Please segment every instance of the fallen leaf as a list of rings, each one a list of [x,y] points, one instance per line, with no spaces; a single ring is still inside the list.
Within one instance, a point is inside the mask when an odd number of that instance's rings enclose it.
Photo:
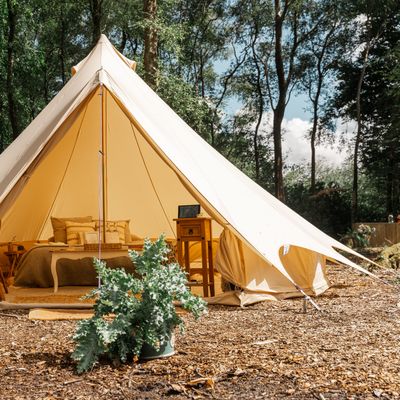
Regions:
[[[190,381],[185,384],[188,386],[195,386],[193,387],[200,386],[205,386],[209,388],[214,389],[215,382],[213,378],[209,377],[206,377],[202,378],[198,378]]]

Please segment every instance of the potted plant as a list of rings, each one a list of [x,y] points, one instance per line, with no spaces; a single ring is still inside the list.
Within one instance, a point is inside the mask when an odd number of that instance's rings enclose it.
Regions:
[[[170,355],[173,351],[173,345],[171,341],[175,326],[185,327],[183,321],[176,311],[175,303],[179,303],[180,307],[192,313],[196,319],[206,312],[206,301],[192,294],[186,285],[187,281],[185,273],[177,263],[167,261],[168,248],[162,235],[155,243],[145,239],[144,247],[142,252],[130,251],[129,253],[136,270],[134,275],[128,273],[121,269],[109,269],[104,262],[95,259],[95,266],[102,285],[88,294],[87,298],[96,298],[93,318],[79,322],[73,339],[77,345],[71,357],[78,362],[77,369],[80,373],[88,370],[97,362],[100,356],[104,355],[119,362],[126,362],[131,356],[140,358],[149,349],[155,353],[147,357]]]

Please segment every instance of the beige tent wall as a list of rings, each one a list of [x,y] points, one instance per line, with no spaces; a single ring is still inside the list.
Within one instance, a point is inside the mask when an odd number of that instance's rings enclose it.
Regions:
[[[98,156],[101,145],[101,96],[99,87],[93,94],[59,129],[53,137],[48,150],[30,173],[30,178],[15,201],[2,218],[3,224],[0,240],[20,240],[47,239],[52,237],[51,216],[62,217],[91,216],[97,220],[101,206],[101,161]],[[197,202],[180,181],[176,174],[160,157],[142,136],[105,88],[106,107],[107,201],[108,220],[129,219],[131,232],[143,237],[155,237],[164,232],[169,237],[175,237],[175,223],[173,219],[177,217],[178,204],[196,204]],[[221,229],[214,223],[214,233],[217,237]]]
[[[28,170],[27,174],[29,178],[19,195],[1,218],[3,220],[0,240],[21,240],[46,239],[53,235],[50,222],[50,215],[63,215],[74,216],[79,203],[80,215],[90,215],[97,207],[97,151],[98,135],[93,134],[99,127],[98,118],[90,118],[90,115],[95,116],[94,109],[99,106],[98,96],[95,95],[88,99],[85,104],[64,123],[53,137],[53,145],[49,144],[49,148],[32,170]],[[87,149],[93,146],[93,150]]]
[[[109,108],[117,116],[117,120],[123,123],[129,120],[131,124],[130,128],[135,141],[134,147],[128,151],[136,151],[135,161],[139,156],[139,167],[143,167],[142,172],[142,180],[138,170],[134,169],[134,181],[142,187],[150,183],[151,189],[146,197],[139,190],[137,194],[143,198],[137,204],[148,204],[154,195],[157,197],[155,209],[157,209],[158,217],[164,220],[165,229],[161,231],[168,235],[168,229],[173,232],[171,237],[175,237],[175,224],[172,220],[177,217],[177,211],[178,205],[189,204],[202,204],[201,212],[204,217],[212,217],[212,232],[214,238],[218,238],[227,222],[222,217],[207,201],[204,197],[182,174],[160,150],[132,116],[121,103],[113,97],[114,101],[108,100]],[[140,213],[134,223],[134,232],[141,236],[147,236],[154,237],[159,228],[151,229],[152,222],[146,214]],[[125,134],[129,131],[124,129]],[[191,168],[190,162],[187,167]],[[117,181],[112,180],[109,184]],[[118,199],[123,200],[124,196]]]
[[[120,219],[129,217],[131,221],[130,225],[131,231],[140,236],[146,236],[153,237],[163,233],[170,237],[175,237],[175,223],[173,219],[177,217],[178,204],[196,204],[196,201],[184,187],[175,174],[156,153],[133,125],[112,97],[107,96],[107,107],[108,113],[107,118],[109,135],[107,140],[108,168],[108,214],[110,219]]]

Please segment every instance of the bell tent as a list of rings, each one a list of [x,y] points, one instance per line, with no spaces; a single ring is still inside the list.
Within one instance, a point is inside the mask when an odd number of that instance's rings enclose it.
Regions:
[[[239,302],[295,296],[301,293],[318,294],[329,288],[325,272],[326,258],[339,261],[365,271],[338,253],[338,249],[357,254],[316,228],[260,187],[228,161],[190,128],[134,71],[134,63],[118,52],[103,34],[99,41],[87,57],[74,67],[72,78],[36,118],[0,156],[0,241],[46,239],[52,236],[51,216],[99,216],[105,219],[130,219],[130,230],[140,237],[154,237],[162,233],[171,238],[176,236],[174,219],[179,205],[198,203],[213,220],[213,233],[221,234],[216,259],[216,267],[223,278],[242,289]]]

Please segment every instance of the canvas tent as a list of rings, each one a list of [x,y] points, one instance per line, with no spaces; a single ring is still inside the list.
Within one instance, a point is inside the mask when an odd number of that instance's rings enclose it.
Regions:
[[[50,216],[70,216],[99,215],[99,209],[107,219],[130,219],[133,233],[143,237],[154,237],[163,232],[170,237],[176,236],[173,218],[177,218],[177,205],[200,203],[205,212],[215,220],[214,233],[223,232],[217,256],[217,267],[224,278],[243,289],[241,302],[246,302],[243,296],[255,296],[259,299],[271,296],[284,297],[295,295],[302,291],[313,294],[322,293],[328,286],[324,271],[326,258],[337,260],[362,270],[338,253],[335,248],[351,251],[307,222],[251,180],[209,145],[151,90],[132,68],[135,64],[123,56],[113,47],[103,34],[91,53],[73,69],[74,75],[59,93],[24,131],[0,156],[0,241],[17,240],[46,239],[52,235]]]

